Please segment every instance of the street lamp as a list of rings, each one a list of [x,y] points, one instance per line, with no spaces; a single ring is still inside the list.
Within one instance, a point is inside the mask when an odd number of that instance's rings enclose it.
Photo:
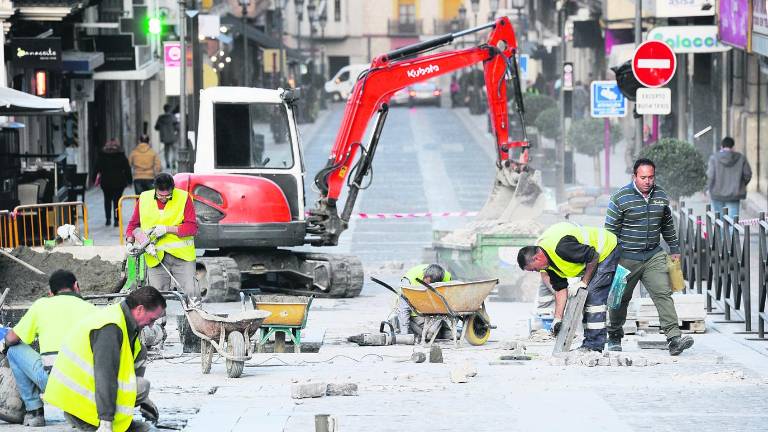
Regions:
[[[319,23],[321,31],[321,41],[323,44],[323,51],[321,59],[321,76],[325,81],[325,60],[326,62],[325,55],[325,36],[324,31],[327,24],[327,16],[326,9],[323,9],[319,17]]]
[[[301,26],[303,18],[303,14],[304,0],[294,0],[296,8],[297,19],[298,23],[297,38],[297,50],[301,56]]]
[[[242,8],[242,26],[243,48],[244,53],[243,56],[244,63],[243,74],[243,86],[249,87],[249,60],[248,49],[247,26],[247,17],[248,11],[247,9],[250,3],[250,0],[239,0]]]
[[[314,77],[315,73],[315,45],[314,41],[315,27],[315,23],[317,19],[316,10],[316,5],[313,0],[309,0],[307,7],[308,18],[309,22],[310,36],[310,55],[312,66],[310,70],[310,75]]]
[[[489,3],[490,4],[489,21],[491,21],[495,20],[496,16],[496,12],[498,11],[499,4],[499,0],[490,0]]]
[[[279,81],[278,86],[282,86],[285,76],[284,66],[285,62],[284,58],[285,54],[284,41],[283,39],[284,35],[283,11],[287,8],[288,2],[290,0],[280,0],[278,3],[276,12],[278,21],[278,39],[279,47],[278,58],[279,64],[278,68],[279,72]]]
[[[471,8],[474,15],[475,21],[474,25],[477,26],[478,24],[478,20],[479,6],[480,0],[472,0],[470,1],[471,5]]]

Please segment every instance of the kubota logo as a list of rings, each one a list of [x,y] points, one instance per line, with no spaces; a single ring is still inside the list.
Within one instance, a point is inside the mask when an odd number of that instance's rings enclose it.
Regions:
[[[407,76],[411,78],[416,78],[422,76],[439,72],[440,68],[436,65],[430,65],[424,68],[413,69],[407,70]]]

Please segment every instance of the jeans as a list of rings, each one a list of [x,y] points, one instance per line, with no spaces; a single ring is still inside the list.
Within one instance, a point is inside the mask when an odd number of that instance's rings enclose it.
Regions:
[[[164,153],[166,165],[166,168],[170,169],[174,167],[176,160],[176,151],[174,143],[164,143]]]
[[[48,374],[44,369],[40,354],[28,345],[23,343],[9,347],[7,353],[7,357],[23,402],[25,406],[26,411],[32,411],[42,407],[43,405],[40,395],[45,389],[48,378]]]
[[[712,199],[712,203],[713,211],[717,213],[723,214],[723,208],[728,208],[728,214],[731,218],[735,218],[739,216],[740,204],[740,200],[732,201],[723,201]]]

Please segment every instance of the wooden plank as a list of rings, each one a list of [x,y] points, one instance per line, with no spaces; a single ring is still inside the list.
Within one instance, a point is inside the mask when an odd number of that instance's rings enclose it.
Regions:
[[[569,351],[579,323],[582,321],[584,308],[587,296],[587,289],[579,289],[576,295],[568,298],[560,331],[556,339],[553,351],[553,355]]]

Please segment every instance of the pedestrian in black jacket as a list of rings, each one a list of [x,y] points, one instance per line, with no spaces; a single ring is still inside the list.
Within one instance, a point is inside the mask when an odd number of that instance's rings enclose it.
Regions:
[[[104,197],[105,225],[110,226],[114,214],[114,227],[118,226],[117,208],[118,202],[122,195],[125,188],[132,183],[132,179],[131,168],[120,144],[116,139],[111,139],[106,143],[98,157],[96,169],[97,173],[97,181],[100,185],[102,189]]]

